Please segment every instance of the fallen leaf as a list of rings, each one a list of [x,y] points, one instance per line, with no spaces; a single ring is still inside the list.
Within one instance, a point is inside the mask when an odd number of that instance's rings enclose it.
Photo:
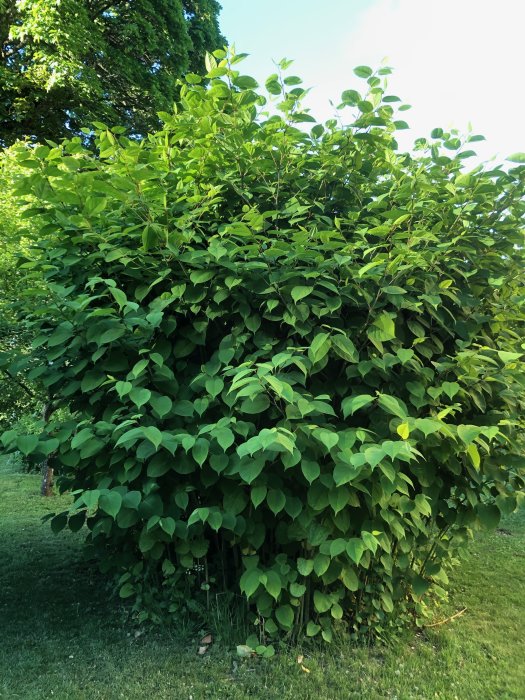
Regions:
[[[237,648],[237,655],[241,657],[250,657],[252,656],[254,652],[252,648],[246,645],[238,645]]]
[[[310,673],[310,669],[309,669],[303,665],[301,663],[301,668],[303,672],[308,673]]]
[[[298,664],[302,664],[304,660],[304,656],[303,655],[299,655],[297,658],[297,662]]]

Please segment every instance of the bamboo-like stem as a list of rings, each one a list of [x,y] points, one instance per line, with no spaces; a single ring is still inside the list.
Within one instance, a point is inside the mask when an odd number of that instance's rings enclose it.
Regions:
[[[467,608],[466,606],[465,608],[464,608],[453,615],[440,621],[428,625],[424,625],[424,628],[430,628],[442,625],[460,616],[466,612]]]

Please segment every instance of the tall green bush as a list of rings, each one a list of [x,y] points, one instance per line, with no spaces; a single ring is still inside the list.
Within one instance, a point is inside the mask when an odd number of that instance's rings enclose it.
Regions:
[[[424,616],[425,602],[444,593],[447,562],[479,525],[492,527],[520,501],[524,471],[517,433],[523,410],[523,224],[524,156],[516,153],[510,167],[466,168],[470,143],[482,138],[434,130],[429,139],[419,139],[415,156],[398,152],[395,134],[407,124],[397,116],[383,77],[390,69],[356,68],[363,88],[343,92],[339,119],[319,124],[300,107],[304,91],[298,76],[274,74],[265,86],[276,107],[271,115],[254,79],[238,72],[241,57],[217,51],[208,60],[207,86],[197,74],[187,76],[176,111],[160,114],[165,127],[141,142],[126,139],[120,128],[99,129],[96,155],[75,138],[59,146],[20,147],[18,159],[30,171],[19,191],[41,201],[32,211],[45,220],[38,247],[24,266],[44,274],[54,302],[35,316],[34,356],[41,360],[31,374],[51,390],[56,405],[67,405],[75,419],[50,422],[39,437],[5,433],[4,446],[37,456],[52,454],[63,487],[76,496],[71,510],[52,519],[53,529],[88,527],[88,539],[119,578],[120,596],[132,599],[142,618],[162,619],[220,589],[245,594],[262,643],[282,633],[331,636],[339,624],[356,634],[384,635],[388,628]]]

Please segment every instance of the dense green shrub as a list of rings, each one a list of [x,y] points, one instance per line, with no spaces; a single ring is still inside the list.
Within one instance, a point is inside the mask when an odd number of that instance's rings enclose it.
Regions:
[[[64,488],[77,497],[70,513],[54,517],[53,528],[88,526],[90,542],[100,550],[107,568],[118,572],[121,597],[133,597],[144,618],[162,619],[211,591],[239,591],[247,596],[262,642],[282,632],[331,638],[335,625],[344,625],[354,634],[384,634],[389,627],[424,615],[424,602],[443,593],[447,562],[479,524],[493,526],[518,503],[524,466],[516,440],[518,418],[523,411],[523,165],[500,167],[464,169],[471,152],[457,134],[435,129],[430,139],[418,139],[415,157],[398,152],[394,133],[407,125],[396,116],[382,77],[389,69],[356,68],[365,92],[344,91],[340,113],[355,113],[346,127],[334,119],[319,125],[299,106],[304,93],[296,76],[271,75],[265,86],[278,108],[270,117],[254,80],[237,72],[238,58],[218,52],[208,59],[208,86],[192,73],[182,88],[180,104],[172,114],[161,113],[165,128],[140,142],[128,140],[119,128],[99,129],[96,156],[76,140],[19,151],[19,161],[31,171],[19,190],[41,200],[31,211],[44,219],[42,241],[24,267],[45,274],[54,303],[35,313],[34,355],[41,361],[30,373],[51,390],[56,406],[68,405],[75,419],[50,422],[39,437],[4,434],[4,446],[37,456],[52,454]]]

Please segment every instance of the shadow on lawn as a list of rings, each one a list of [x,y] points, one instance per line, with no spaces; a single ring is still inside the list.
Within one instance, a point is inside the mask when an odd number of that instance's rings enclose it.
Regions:
[[[14,641],[19,638],[28,639],[42,635],[47,637],[76,635],[80,626],[84,629],[91,615],[96,611],[97,627],[116,624],[114,604],[110,599],[106,580],[99,575],[95,563],[83,560],[81,536],[74,537],[68,534],[56,536],[49,532],[49,525],[45,523],[21,524],[11,523],[2,527],[2,536],[0,540],[0,559],[2,563],[0,578],[4,642],[8,638]]]

